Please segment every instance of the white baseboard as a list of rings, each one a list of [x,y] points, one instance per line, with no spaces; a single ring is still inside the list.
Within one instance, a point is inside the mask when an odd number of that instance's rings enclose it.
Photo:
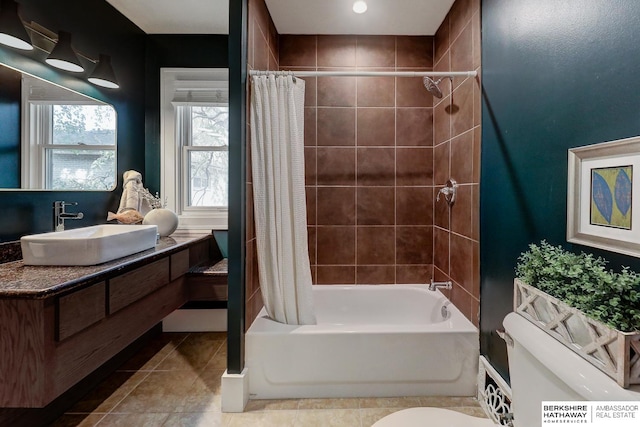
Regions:
[[[221,379],[221,390],[222,394],[221,399],[221,408],[222,412],[232,412],[234,413],[243,412],[249,400],[249,379],[248,370],[245,366],[241,374],[229,374],[226,370]]]
[[[181,309],[173,312],[163,319],[162,326],[163,332],[216,332],[227,331],[227,309]]]

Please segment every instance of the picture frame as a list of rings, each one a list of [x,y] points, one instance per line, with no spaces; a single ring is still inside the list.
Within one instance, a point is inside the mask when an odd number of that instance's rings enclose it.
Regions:
[[[640,258],[640,136],[568,149],[567,230],[567,241],[573,243],[594,247]]]

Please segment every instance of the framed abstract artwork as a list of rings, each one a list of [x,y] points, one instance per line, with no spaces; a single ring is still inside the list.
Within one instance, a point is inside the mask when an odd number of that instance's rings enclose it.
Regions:
[[[570,149],[568,155],[567,241],[599,248],[640,258],[640,137],[624,139]]]

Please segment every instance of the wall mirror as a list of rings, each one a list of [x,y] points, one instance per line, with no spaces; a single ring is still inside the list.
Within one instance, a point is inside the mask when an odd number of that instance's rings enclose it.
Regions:
[[[115,188],[117,182],[116,155],[117,146],[116,135],[116,112],[113,106],[71,90],[0,64],[0,191],[13,190],[87,191],[109,191]]]

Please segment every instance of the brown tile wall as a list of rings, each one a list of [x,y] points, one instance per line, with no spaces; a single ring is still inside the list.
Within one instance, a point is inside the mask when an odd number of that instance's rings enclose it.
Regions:
[[[422,78],[369,77],[321,77],[304,79],[306,86],[305,119],[305,155],[309,248],[314,282],[319,284],[422,283],[429,281],[432,275],[433,205],[433,118],[432,96],[422,87]],[[281,70],[327,70],[427,71],[433,68],[433,37],[385,36],[337,36],[281,35],[279,41]]]
[[[247,104],[247,149],[246,227],[245,282],[245,330],[248,329],[263,305],[259,284],[253,206],[253,191],[251,169],[250,146],[250,116],[249,111],[251,86],[248,80],[247,85]],[[264,0],[249,0],[248,17],[248,69],[269,70],[277,70],[279,53],[278,48],[278,34],[265,4]]]
[[[419,78],[365,77],[306,78],[305,121],[305,161],[309,247],[314,283],[328,284],[351,283],[424,283],[432,279],[454,281],[454,288],[448,295],[460,310],[477,325],[479,313],[479,245],[480,79],[453,79],[453,95],[448,80],[439,84],[445,96],[440,100],[428,94]],[[352,36],[278,35],[263,0],[249,0],[249,69],[323,70],[339,69],[389,71],[480,70],[480,0],[457,0],[434,37],[390,36]],[[248,158],[247,169],[246,325],[247,329],[263,305],[259,288],[252,201],[251,163]],[[458,200],[450,209],[443,201],[435,203],[435,195],[450,176],[459,182]]]
[[[433,110],[434,120],[433,162],[435,191],[441,188],[450,176],[459,183],[456,203],[449,208],[442,200],[434,203],[434,279],[439,280],[453,280],[454,287],[449,296],[458,308],[477,325],[479,317],[479,183],[481,123],[480,76],[477,78],[453,79],[453,94],[448,80],[439,84],[445,96],[436,100]],[[434,71],[456,71],[477,70],[480,75],[480,0],[457,0],[437,32],[434,41]]]

